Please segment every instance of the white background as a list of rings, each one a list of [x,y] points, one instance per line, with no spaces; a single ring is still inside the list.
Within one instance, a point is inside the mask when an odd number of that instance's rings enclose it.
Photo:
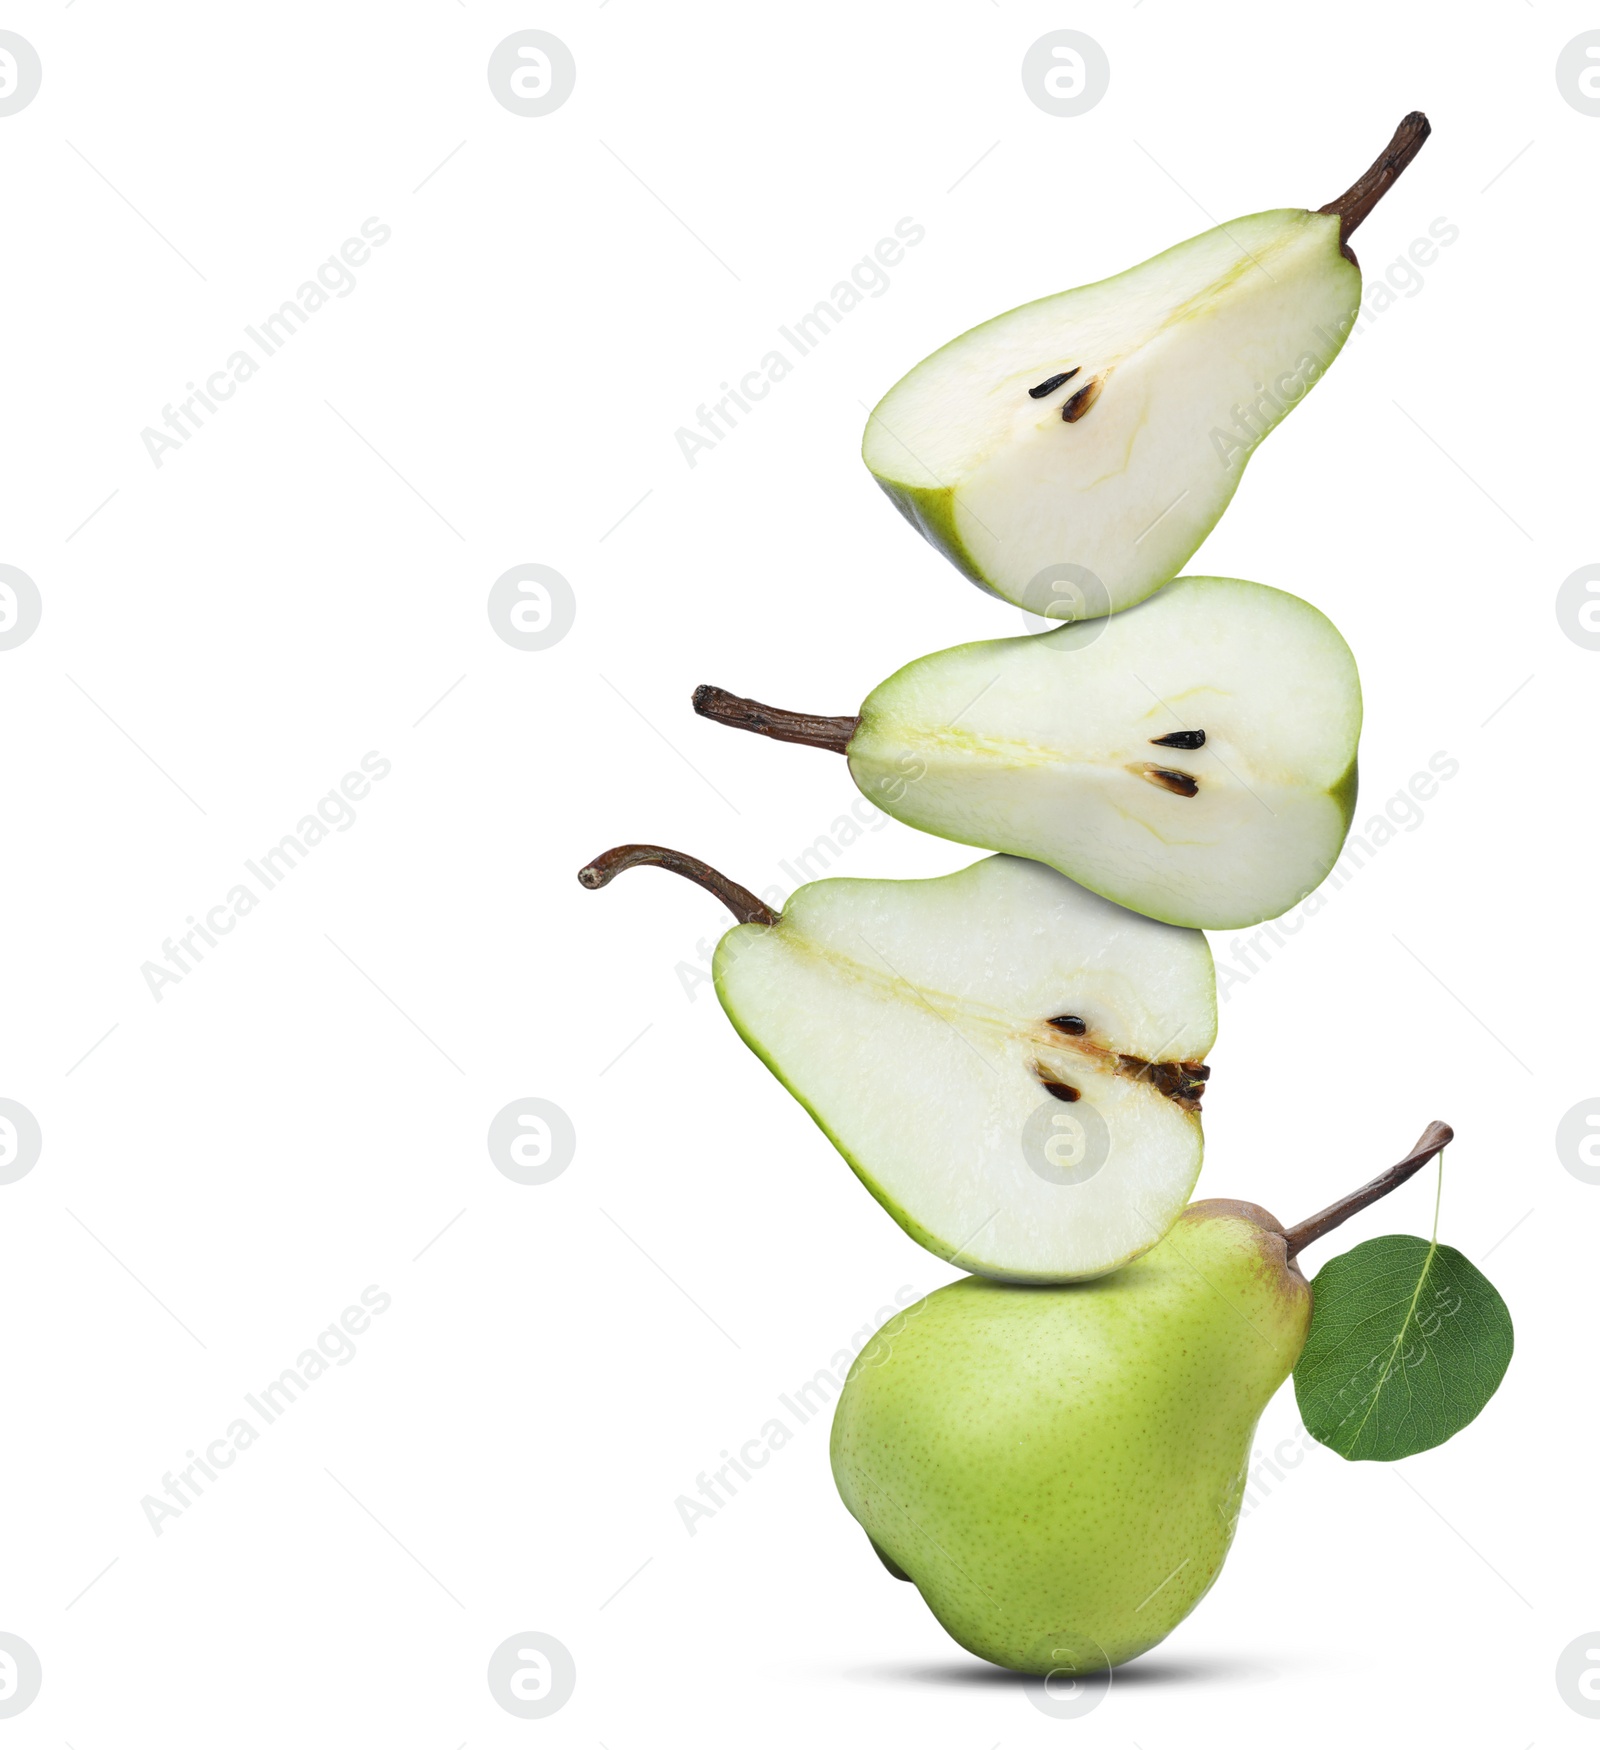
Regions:
[[[41,628],[0,660],[6,889],[0,1087],[42,1123],[40,1164],[0,1193],[0,1304],[6,1341],[0,1624],[40,1652],[44,1691],[5,1731],[16,1745],[320,1744],[995,1743],[1342,1742],[1363,1723],[1504,1745],[1590,1741],[1553,1683],[1560,1649],[1600,1626],[1592,1513],[1595,1190],[1561,1170],[1554,1126],[1596,1087],[1592,1009],[1593,696],[1600,660],[1562,635],[1554,593],[1595,551],[1591,349],[1599,124],[1561,99],[1555,57],[1596,15],[1558,2],[1316,9],[985,1],[757,8],[601,4],[163,7],[79,0],[6,12],[43,60],[41,95],[0,125],[6,254],[0,556],[39,584]],[[613,842],[666,841],[765,887],[855,800],[841,761],[702,724],[687,707],[697,681],[836,713],[913,655],[1022,626],[910,533],[858,461],[863,409],[937,343],[1024,299],[1108,275],[1233,214],[1330,200],[1419,106],[1436,134],[1354,243],[1370,285],[1441,217],[1460,231],[1270,441],[1192,566],[1297,591],[1335,618],[1360,660],[1366,696],[1361,824],[1442,749],[1459,775],[1222,1008],[1200,1195],[1248,1196],[1293,1222],[1398,1158],[1431,1117],[1453,1121],[1441,1237],[1487,1265],[1517,1319],[1517,1358],[1484,1416],[1447,1446],[1396,1466],[1350,1465],[1320,1447],[1265,1480],[1215,1592],[1082,1723],[1061,1723],[947,1640],[911,1588],[890,1582],[834,1494],[819,1417],[691,1539],[673,1506],[906,1285],[924,1294],[954,1274],[899,1232],[683,973],[729,921],[708,895],[651,871],[590,896],[573,872]],[[338,831],[158,1003],[139,971],[372,750],[393,768]],[[393,238],[193,439],[154,466],[139,436],[374,215]],[[725,441],[687,467],[673,436],[907,216],[927,237]],[[140,1505],[372,1283],[394,1304],[192,1508],[153,1532]],[[557,33],[577,58],[576,95],[554,115],[520,119],[493,100],[484,71],[495,43],[530,25]],[[1087,116],[1052,119],[1027,100],[1018,72],[1029,43],[1061,26],[1088,31],[1110,56],[1110,94]],[[574,1699],[537,1725],[497,1708],[484,1677],[490,1651],[524,1628],[557,1635],[577,1661]],[[576,629],[549,651],[515,651],[489,625],[489,584],[525,561],[557,567],[577,594]],[[576,1162],[536,1189],[496,1172],[483,1139],[501,1106],[532,1094],[572,1115]],[[962,868],[975,854],[888,822],[839,857],[838,874],[911,877]],[[1431,1174],[1344,1232],[1427,1232]],[[1288,1387],[1262,1420],[1264,1458],[1299,1428]]]

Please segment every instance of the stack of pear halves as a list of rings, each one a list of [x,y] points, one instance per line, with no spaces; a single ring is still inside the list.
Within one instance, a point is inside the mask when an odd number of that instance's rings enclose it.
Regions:
[[[1334,624],[1299,597],[1252,581],[1178,574],[1227,507],[1251,452],[1327,370],[1358,317],[1362,278],[1348,239],[1427,139],[1426,118],[1410,114],[1368,172],[1326,208],[1266,211],[1216,227],[1114,277],[1027,304],[973,328],[909,370],[869,416],[863,459],[905,518],[979,587],[1060,627],[946,650],[909,662],[846,717],[807,717],[703,685],[694,709],[716,722],[843,754],[863,795],[908,826],[996,854],[935,880],[820,879],[792,893],[780,913],[697,859],[656,846],[620,845],[580,871],[590,889],[637,863],[669,867],[718,895],[740,920],[716,948],[715,989],[737,1032],[814,1119],[879,1203],[919,1243],[968,1274],[899,1316],[857,1359],[836,1409],[832,1462],[841,1494],[892,1572],[911,1580],[959,1643],[993,1662],[1033,1673],[1113,1667],[1162,1640],[1215,1580],[1232,1536],[1256,1419],[1301,1353],[1312,1302],[1293,1255],[1332,1225],[1327,1212],[1290,1230],[1249,1202],[1188,1202],[1202,1165],[1201,1108],[1218,1017],[1208,930],[1277,918],[1315,889],[1337,862],[1353,815],[1362,702],[1355,660]],[[1450,1135],[1435,1125],[1393,1173],[1415,1172]]]

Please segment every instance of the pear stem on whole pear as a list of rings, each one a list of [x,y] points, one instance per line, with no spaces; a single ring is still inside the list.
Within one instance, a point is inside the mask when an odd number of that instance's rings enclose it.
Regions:
[[[1355,1213],[1390,1193],[1421,1169],[1453,1139],[1453,1128],[1440,1120],[1429,1125],[1412,1150],[1404,1159],[1365,1185],[1285,1232],[1286,1252],[1291,1259],[1304,1247],[1336,1228]]]
[[[714,686],[702,685],[693,692],[693,709],[699,714],[717,722],[773,738],[844,754],[859,725],[859,716],[824,717],[790,712],[741,697]]]
[[[1403,119],[1383,153],[1343,195],[1317,210],[1340,218],[1340,250],[1353,264],[1357,260],[1348,247],[1348,239],[1411,162],[1431,132],[1430,124],[1422,112],[1414,111]]]
[[[770,926],[779,922],[779,914],[750,892],[699,859],[664,847],[640,844],[617,846],[595,859],[578,872],[579,882],[588,890],[597,890],[608,884],[617,874],[636,866],[659,866],[693,881],[722,900],[740,923],[758,923]]]

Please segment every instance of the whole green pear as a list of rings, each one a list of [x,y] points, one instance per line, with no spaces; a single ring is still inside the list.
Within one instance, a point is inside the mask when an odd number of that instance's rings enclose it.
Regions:
[[[1217,1578],[1236,1528],[1256,1422],[1299,1356],[1310,1324],[1311,1292],[1274,1217],[1250,1203],[1216,1200],[1192,1204],[1160,1244],[1110,1277],[1065,1286],[1029,1287],[971,1276],[947,1285],[895,1317],[858,1356],[837,1405],[830,1452],[842,1499],[891,1569],[912,1580],[941,1624],[964,1648],[996,1664],[1024,1672],[1090,1671],[1124,1663],[1159,1643],[1188,1615]]]

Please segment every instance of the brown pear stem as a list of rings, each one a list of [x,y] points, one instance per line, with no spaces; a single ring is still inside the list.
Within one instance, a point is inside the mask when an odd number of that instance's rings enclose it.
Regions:
[[[777,924],[780,915],[747,890],[697,858],[660,846],[633,844],[616,847],[600,855],[578,872],[578,879],[586,889],[597,890],[605,886],[619,873],[637,866],[659,866],[693,881],[722,900],[741,923]]]
[[[824,717],[790,712],[738,696],[714,686],[702,685],[693,693],[693,707],[697,713],[714,721],[779,740],[804,744],[844,754],[859,725],[859,716]]]
[[[1340,242],[1342,252],[1354,263],[1355,258],[1348,248],[1348,239],[1373,209],[1414,158],[1431,132],[1431,127],[1423,112],[1413,111],[1402,120],[1385,150],[1352,186],[1335,200],[1319,209],[1320,213],[1337,215],[1341,221]]]
[[[1453,1129],[1441,1120],[1429,1125],[1412,1150],[1404,1159],[1365,1185],[1285,1232],[1287,1257],[1292,1258],[1303,1248],[1339,1226],[1355,1213],[1387,1195],[1415,1174],[1453,1139]]]

